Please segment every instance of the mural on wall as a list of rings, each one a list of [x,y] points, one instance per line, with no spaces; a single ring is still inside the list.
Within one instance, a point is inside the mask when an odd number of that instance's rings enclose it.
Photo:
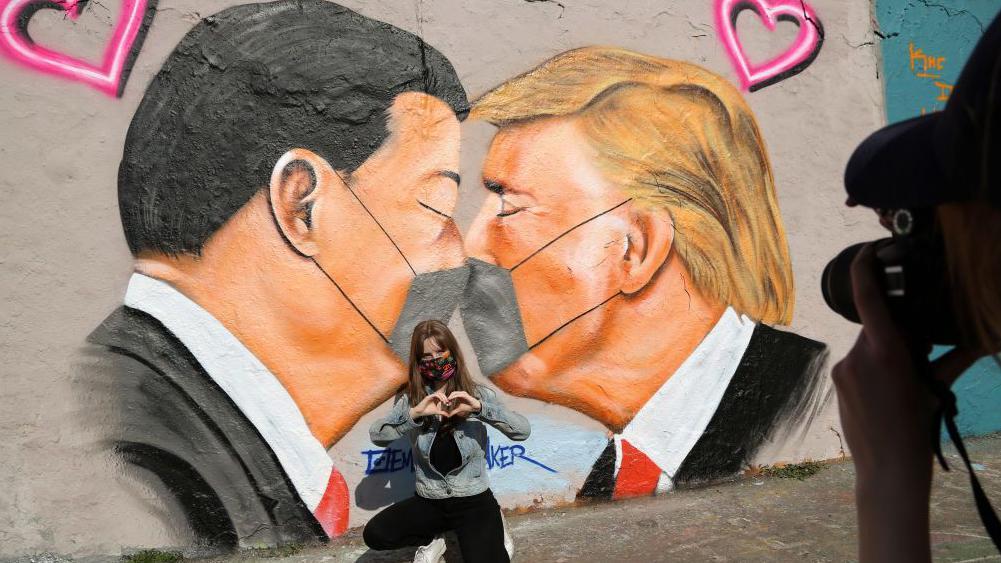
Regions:
[[[393,330],[419,314],[447,315],[461,296],[465,275],[461,242],[451,214],[458,194],[459,120],[467,113],[466,95],[449,61],[417,37],[329,2],[306,0],[236,6],[201,21],[175,48],[150,84],[129,128],[119,172],[119,204],[125,236],[137,263],[123,303],[90,337],[105,347],[121,369],[109,370],[110,386],[121,396],[121,423],[111,441],[127,461],[151,471],[173,492],[200,539],[221,543],[301,541],[335,535],[346,530],[350,494],[326,451],[367,412],[390,398],[405,380],[405,369],[392,348]]]
[[[995,18],[1001,8],[999,0],[944,1],[926,5],[898,0],[878,0],[875,5],[882,54],[886,116],[888,122],[895,122],[943,109],[960,71],[987,24]],[[1001,388],[997,384],[1000,369],[988,357],[974,364],[953,386],[959,411],[956,421],[961,434],[965,436],[982,435],[1001,430],[1001,411],[995,407],[1001,399]],[[947,347],[936,347],[932,356],[937,357],[948,351]],[[949,439],[944,430],[943,437]]]
[[[157,0],[122,0],[119,14],[99,65],[44,47],[36,43],[28,33],[28,27],[31,19],[39,10],[50,9],[62,11],[73,21],[78,19],[90,0],[0,0],[0,52],[13,61],[37,71],[84,83],[110,96],[121,97],[133,63],[142,45],[145,35],[155,16]]]
[[[754,116],[736,87],[699,66],[612,47],[586,47],[565,52],[485,93],[472,107],[450,61],[418,36],[323,0],[284,0],[229,8],[202,20],[177,44],[150,83],[129,127],[118,175],[119,207],[126,241],[136,261],[123,303],[89,337],[106,355],[105,388],[120,401],[108,443],[124,459],[166,487],[200,541],[231,546],[325,540],[361,523],[350,511],[375,509],[412,492],[411,451],[404,446],[348,448],[349,462],[330,454],[361,418],[387,402],[405,382],[404,357],[412,328],[422,318],[449,319],[457,309],[482,373],[510,394],[572,409],[595,421],[596,430],[572,427],[556,419],[533,418],[533,438],[513,445],[492,434],[487,462],[500,500],[513,491],[568,490],[583,497],[624,498],[733,476],[779,428],[810,419],[824,399],[818,395],[826,346],[769,325],[789,325],[795,308],[793,275],[769,158]],[[453,219],[459,195],[460,122],[467,116],[499,126],[483,168],[484,205],[464,237]],[[820,23],[808,12],[807,54],[785,54],[791,65],[746,66],[751,90],[801,71],[820,47]],[[751,8],[772,23],[783,18],[785,2],[728,4],[729,15]]]
[[[742,469],[775,426],[791,415],[801,417],[813,399],[826,353],[825,345],[766,325],[790,323],[793,311],[793,278],[769,162],[755,118],[737,91],[723,79],[699,67],[621,49],[592,47],[568,51],[493,89],[475,103],[470,116],[499,126],[483,168],[484,187],[491,192],[466,238],[474,282],[485,279],[491,283],[470,285],[461,312],[474,347],[494,347],[493,364],[480,366],[507,392],[571,407],[599,421],[614,433],[580,491],[581,496],[618,498],[646,494],[733,475]],[[507,343],[507,357],[496,354]]]
[[[801,72],[810,65],[819,53],[824,39],[824,31],[820,20],[809,5],[802,0],[715,0],[715,23],[721,41],[725,47],[743,88],[752,92],[784,80]],[[798,29],[797,37],[786,51],[763,63],[751,62],[737,34],[737,18],[744,11],[753,11],[770,32],[774,32],[778,22],[785,21],[795,24]]]

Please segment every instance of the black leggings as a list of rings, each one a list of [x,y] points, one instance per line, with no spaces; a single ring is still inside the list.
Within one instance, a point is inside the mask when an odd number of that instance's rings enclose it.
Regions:
[[[427,499],[417,495],[392,505],[377,514],[365,526],[363,536],[365,542],[372,550],[387,550],[428,544],[438,535],[450,530],[456,532],[464,561],[471,563],[509,562],[503,539],[503,525],[499,505],[489,489],[482,493],[468,497],[456,497],[441,499]]]

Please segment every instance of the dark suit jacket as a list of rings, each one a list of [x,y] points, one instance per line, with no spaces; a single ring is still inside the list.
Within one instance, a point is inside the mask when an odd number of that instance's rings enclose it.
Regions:
[[[116,397],[118,421],[107,428],[107,443],[126,461],[153,473],[181,506],[192,529],[203,542],[233,546],[296,543],[327,539],[320,525],[296,493],[270,447],[222,389],[217,386],[185,346],[157,320],[146,313],[124,306],[113,312],[87,339],[103,347],[109,369],[101,371],[99,386]]]
[[[793,423],[808,415],[812,415],[818,399],[816,395],[827,355],[825,344],[759,324],[755,329],[749,344],[731,381],[705,431],[685,459],[674,478],[675,487],[680,488],[716,481],[736,475],[753,457],[765,440],[783,423]],[[611,441],[595,463],[578,496],[593,498],[611,498],[615,483],[615,444]]]

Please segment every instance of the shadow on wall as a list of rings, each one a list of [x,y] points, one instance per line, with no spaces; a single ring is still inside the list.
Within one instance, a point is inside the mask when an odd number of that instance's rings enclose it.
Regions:
[[[402,437],[385,448],[366,450],[367,466],[364,477],[355,488],[355,504],[360,508],[367,510],[376,510],[414,495],[415,474],[412,465],[412,454],[409,441]]]

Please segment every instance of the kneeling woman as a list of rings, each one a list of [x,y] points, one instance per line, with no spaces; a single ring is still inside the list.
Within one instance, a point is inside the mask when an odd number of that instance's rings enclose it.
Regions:
[[[412,335],[408,385],[387,416],[375,422],[370,429],[371,440],[378,446],[385,446],[405,435],[411,442],[416,479],[416,495],[385,509],[368,522],[364,530],[364,540],[371,549],[381,550],[420,545],[415,561],[437,562],[446,548],[441,534],[449,530],[456,531],[464,561],[477,563],[510,561],[505,548],[503,522],[499,506],[490,489],[486,468],[487,429],[484,424],[489,424],[513,440],[525,440],[531,431],[527,418],[503,407],[493,390],[473,383],[468,373],[456,340],[446,325],[436,319],[418,323]]]

